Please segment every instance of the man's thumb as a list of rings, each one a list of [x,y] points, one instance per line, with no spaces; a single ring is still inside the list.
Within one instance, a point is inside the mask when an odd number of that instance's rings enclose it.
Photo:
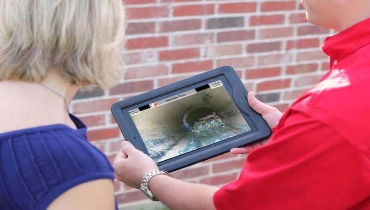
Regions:
[[[249,92],[248,93],[248,101],[250,106],[257,112],[263,115],[264,114],[268,113],[270,111],[269,109],[270,107],[257,99],[252,91],[251,91]]]

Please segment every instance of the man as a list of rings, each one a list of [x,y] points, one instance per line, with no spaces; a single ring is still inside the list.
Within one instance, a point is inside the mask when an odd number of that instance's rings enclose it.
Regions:
[[[149,184],[150,192],[171,209],[314,209],[370,209],[370,131],[369,127],[370,105],[370,36],[370,0],[300,0],[306,11],[307,20],[313,24],[339,32],[325,41],[323,51],[330,56],[330,70],[315,87],[303,94],[282,116],[276,109],[260,102],[249,92],[248,99],[252,107],[261,114],[273,129],[273,133],[268,143],[250,152],[238,179],[220,188],[204,185],[184,182],[163,174],[151,173],[144,180],[151,177]],[[158,168],[151,158],[136,149],[128,142],[122,142],[122,148],[114,163],[117,178],[132,187],[139,188],[145,174]],[[232,153],[249,153],[249,148],[236,148],[231,150]]]

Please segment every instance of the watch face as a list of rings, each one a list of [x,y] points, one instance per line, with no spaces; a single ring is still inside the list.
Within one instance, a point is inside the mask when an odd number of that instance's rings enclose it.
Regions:
[[[145,174],[145,175],[142,180],[140,189],[148,198],[154,201],[158,201],[158,200],[154,195],[149,188],[149,180],[153,177],[157,175],[163,174],[164,175],[168,175],[168,173],[164,171],[156,170],[155,171],[151,171]]]

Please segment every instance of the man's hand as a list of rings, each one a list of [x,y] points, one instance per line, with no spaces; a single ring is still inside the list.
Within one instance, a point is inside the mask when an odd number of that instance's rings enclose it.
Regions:
[[[128,141],[124,141],[120,144],[122,148],[117,155],[113,164],[115,171],[116,178],[120,181],[124,182],[127,185],[138,189],[140,187],[142,179],[147,172],[154,170],[159,170],[156,164],[149,156],[138,150]]]
[[[270,127],[271,128],[275,127],[275,126],[279,121],[283,114],[276,108],[272,106],[265,104],[260,101],[255,97],[253,92],[249,92],[248,95],[248,101],[251,107],[257,112],[261,114],[264,119],[268,124]]]
[[[254,96],[253,92],[249,92],[248,95],[248,101],[250,105],[256,112],[260,113],[269,126],[272,128],[278,123],[282,115],[282,113],[276,108],[272,106],[265,104],[260,101]],[[262,141],[254,143],[254,144],[246,146],[247,147],[235,148],[234,148],[229,151],[234,154],[246,154],[253,150],[254,149],[259,147],[265,144],[270,140],[268,139]]]

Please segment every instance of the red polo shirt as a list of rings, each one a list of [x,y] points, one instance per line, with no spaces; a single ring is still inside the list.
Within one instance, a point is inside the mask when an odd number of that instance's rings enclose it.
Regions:
[[[370,209],[370,26],[370,18],[349,28],[327,39],[322,50],[331,57],[331,69],[316,86],[302,95],[284,114],[273,134],[270,143],[253,151],[249,154],[238,179],[226,185],[214,194],[214,202],[217,209],[254,209],[259,210],[270,209]]]

